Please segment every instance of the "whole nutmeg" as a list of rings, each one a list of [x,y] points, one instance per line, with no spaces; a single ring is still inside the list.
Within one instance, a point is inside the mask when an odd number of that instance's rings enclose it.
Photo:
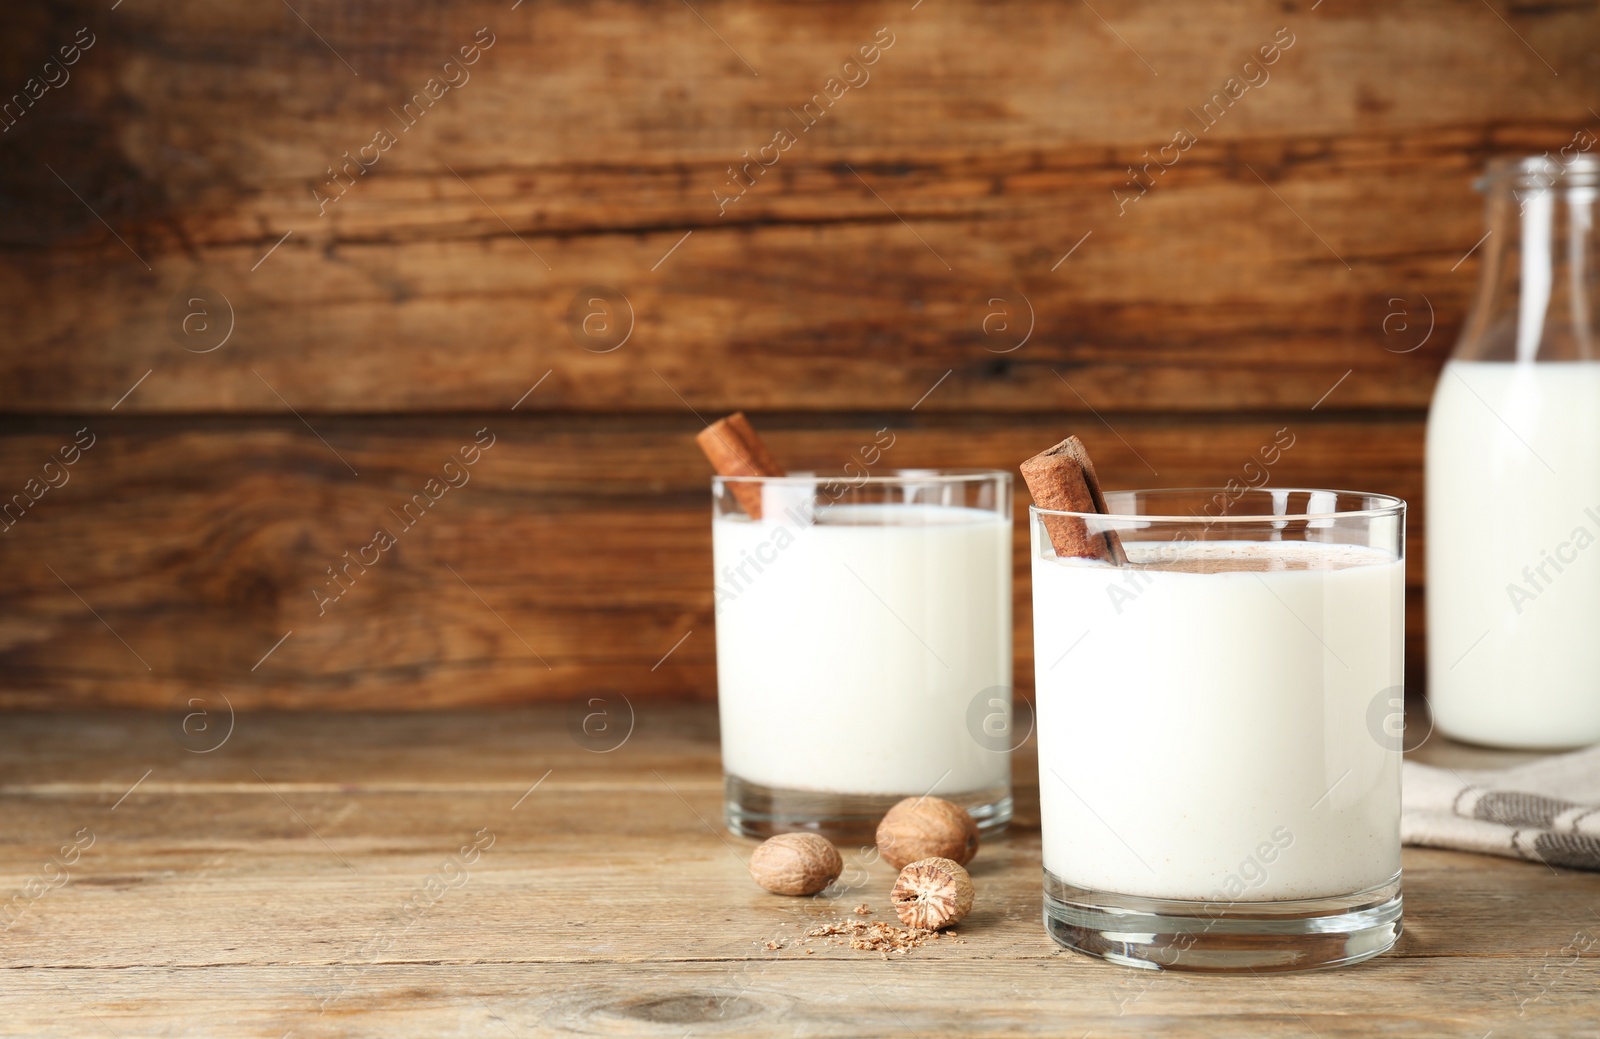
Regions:
[[[749,861],[749,870],[754,880],[765,889],[782,895],[811,895],[824,889],[839,876],[843,868],[842,859],[834,845],[816,833],[788,833],[772,837],[756,848]]]
[[[921,858],[942,857],[963,865],[973,858],[979,846],[979,829],[970,814],[960,806],[938,797],[926,796],[918,798],[906,798],[892,807],[880,823],[876,832],[876,843],[882,858],[897,869]]]
[[[975,893],[969,874],[961,865],[947,858],[933,857],[908,864],[901,872],[891,893],[891,901],[900,920],[908,927],[935,930],[955,924],[965,917],[972,907]]]

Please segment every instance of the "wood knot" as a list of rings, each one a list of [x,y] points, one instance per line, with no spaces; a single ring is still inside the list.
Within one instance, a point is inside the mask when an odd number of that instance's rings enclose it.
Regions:
[[[660,1024],[703,1024],[724,1021],[730,1022],[758,1015],[762,1008],[747,998],[748,993],[688,993],[651,997],[630,1002],[614,1008],[616,1012],[633,1019]]]
[[[770,992],[759,991],[735,978],[728,984],[719,984],[704,990],[646,994],[615,992],[559,1007],[548,1022],[583,1035],[638,1035],[646,1025],[644,1034],[682,1035],[686,1027],[698,1033],[751,1033],[755,1019],[779,1019],[789,1010],[789,1001]]]

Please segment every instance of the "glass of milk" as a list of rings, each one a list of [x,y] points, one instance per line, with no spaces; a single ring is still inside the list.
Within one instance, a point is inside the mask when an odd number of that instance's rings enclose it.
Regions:
[[[1046,929],[1063,946],[1130,966],[1215,972],[1295,970],[1356,962],[1390,949],[1400,933],[1400,736],[1390,715],[1403,683],[1405,502],[1388,496],[1328,490],[1246,489],[1109,492],[1107,515],[1031,511],[1037,719]],[[1057,557],[1041,516],[1073,516],[1120,537],[1128,563]]]
[[[833,479],[803,473],[779,477],[716,477],[712,480],[714,577],[719,705],[728,826],[736,833],[760,837],[799,829],[868,842],[886,809],[905,797],[933,794],[965,806],[985,834],[1006,826],[1012,813],[1010,770],[1012,481],[1005,471],[924,469]],[[760,488],[760,519],[745,511],[751,485]]]
[[[1523,748],[1562,748],[1600,742],[1600,526],[1600,242],[1593,225],[1600,163],[1585,153],[1597,141],[1582,134],[1573,145],[1550,156],[1492,163],[1479,185],[1487,196],[1488,233],[1479,251],[1482,265],[1476,299],[1454,351],[1439,377],[1429,417],[1426,462],[1426,555],[1429,701],[1438,730],[1452,737],[1481,744]]]

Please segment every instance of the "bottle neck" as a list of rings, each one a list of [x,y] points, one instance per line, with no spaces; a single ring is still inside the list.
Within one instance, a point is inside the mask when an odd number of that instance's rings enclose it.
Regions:
[[[1474,304],[1454,355],[1455,359],[1516,362],[1600,360],[1600,244],[1593,228],[1597,190],[1594,175],[1555,163],[1548,173],[1491,177],[1488,184],[1488,233],[1483,243],[1483,267]]]

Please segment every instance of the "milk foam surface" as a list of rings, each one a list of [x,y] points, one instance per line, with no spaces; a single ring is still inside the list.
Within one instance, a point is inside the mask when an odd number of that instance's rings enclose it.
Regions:
[[[1600,741],[1600,549],[1593,547],[1600,534],[1600,362],[1449,362],[1442,373],[1429,419],[1427,461],[1428,696],[1438,729],[1466,741],[1535,748],[1575,746]]]
[[[846,505],[825,509],[815,524],[769,500],[762,521],[726,516],[712,522],[716,578],[718,683],[724,769],[744,780],[776,788],[862,794],[963,793],[1009,786],[1009,754],[985,749],[968,729],[968,708],[981,692],[1008,697],[1011,680],[1011,525],[1008,518],[980,509],[923,505]]]
[[[1033,560],[1041,812],[1045,869],[1070,884],[1107,893],[1222,903],[1337,896],[1385,884],[1399,871],[1399,752],[1380,727],[1403,680],[1404,565],[1389,553],[1364,546],[1286,542],[1207,542],[1178,546],[1124,541],[1134,567],[1037,558]],[[1376,732],[1371,723],[1373,702],[1381,704]],[[1184,572],[1220,566],[1222,572]]]

